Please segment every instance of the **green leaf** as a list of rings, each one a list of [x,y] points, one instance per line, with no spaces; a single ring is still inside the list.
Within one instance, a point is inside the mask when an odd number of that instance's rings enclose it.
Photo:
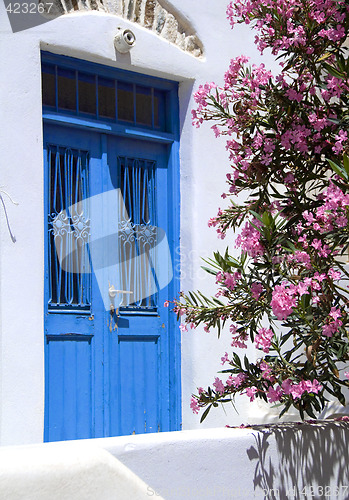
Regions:
[[[250,213],[257,219],[261,222],[263,222],[262,217],[254,211],[253,210],[249,210]]]
[[[326,70],[333,76],[337,78],[344,79],[346,78],[346,74],[339,71],[334,67],[326,63],[323,64],[323,65]]]
[[[299,408],[299,410],[300,416],[303,421],[304,419],[304,411],[301,405]]]
[[[206,409],[201,417],[200,422],[201,424],[204,421],[208,414],[212,406],[212,405],[213,404],[209,405],[207,409]]]
[[[330,52],[326,52],[325,54],[318,59],[317,58],[317,62],[320,62],[327,59],[332,56],[332,53]]]
[[[238,355],[234,352],[233,353],[233,359],[236,366],[240,369],[242,368],[241,365],[241,361]]]
[[[343,158],[344,168],[346,172],[348,175],[349,177],[349,157],[345,154],[344,153]]]
[[[331,167],[334,172],[344,179],[348,181],[349,177],[345,169],[338,165],[336,163],[329,159],[327,159],[327,160]]]
[[[311,417],[315,419],[317,418],[312,409],[311,405],[310,405],[306,407],[305,410],[307,414]]]
[[[249,360],[248,359],[246,355],[244,357],[244,364],[247,371],[249,370],[250,366]]]
[[[285,405],[282,411],[280,412],[279,417],[280,418],[288,411],[292,403],[292,401],[288,401]]]
[[[202,269],[208,273],[212,275],[216,276],[217,272],[210,268],[203,266],[201,266],[201,270]]]

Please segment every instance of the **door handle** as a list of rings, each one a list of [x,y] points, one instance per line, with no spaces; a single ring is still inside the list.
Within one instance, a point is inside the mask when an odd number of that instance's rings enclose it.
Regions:
[[[114,285],[110,285],[112,286],[109,286],[109,294],[110,298],[116,298],[114,297],[118,294],[133,294],[133,292],[131,291],[122,290],[118,290],[114,288]]]
[[[121,295],[126,294],[130,295],[134,293],[131,291],[121,290],[115,289],[114,285],[110,285],[109,283],[109,287],[108,291],[110,299],[111,304],[110,305],[110,309],[111,315],[113,315],[115,310],[115,306],[114,302],[116,295],[123,294]],[[116,311],[118,316],[118,311],[120,304],[118,304],[117,307]]]

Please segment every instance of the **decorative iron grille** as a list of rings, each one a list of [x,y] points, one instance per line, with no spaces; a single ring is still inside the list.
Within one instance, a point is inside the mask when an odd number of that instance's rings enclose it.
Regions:
[[[147,309],[156,307],[158,299],[156,273],[157,255],[157,241],[158,237],[156,201],[156,162],[147,160],[124,157],[118,157],[118,162],[121,179],[121,191],[124,202],[119,224],[119,242],[120,262],[122,263],[120,280],[122,289],[132,291],[132,295],[124,299],[130,301],[129,308],[138,308]]]
[[[91,302],[91,277],[87,249],[90,233],[90,220],[88,210],[88,203],[83,201],[89,198],[89,178],[88,167],[89,161],[88,152],[50,145],[48,149],[49,181],[49,204],[48,223],[49,243],[48,248],[49,270],[49,298],[48,303],[49,309],[70,310],[90,310]]]

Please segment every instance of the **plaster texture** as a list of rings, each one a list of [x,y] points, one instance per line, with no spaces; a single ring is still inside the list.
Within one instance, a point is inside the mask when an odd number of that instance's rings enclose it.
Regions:
[[[242,499],[247,500],[330,499],[346,499],[349,495],[349,453],[347,445],[349,431],[348,422],[320,421],[316,423],[289,423],[241,428],[223,428],[125,436],[121,437],[10,447],[0,449],[0,497],[9,500],[92,500],[96,499],[111,500],[165,499],[169,500],[216,499],[223,500]]]
[[[96,447],[90,442],[72,442],[68,443],[58,443],[48,445],[19,447],[3,447],[0,451],[0,498],[11,500],[94,500],[98,499],[109,500],[141,500],[147,498],[148,486],[124,465],[104,449]]]
[[[137,474],[149,485],[148,490],[150,499],[161,495],[167,500],[190,500],[195,498],[227,500],[236,499],[280,500],[309,498],[349,498],[349,454],[347,443],[349,436],[348,422],[320,421],[315,424],[305,423],[286,423],[266,426],[258,425],[242,429],[238,428],[227,428],[187,431],[147,435],[131,436],[96,440],[96,444],[102,446]]]

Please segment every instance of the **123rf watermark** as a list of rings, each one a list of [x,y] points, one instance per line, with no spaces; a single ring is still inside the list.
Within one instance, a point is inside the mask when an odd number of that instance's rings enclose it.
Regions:
[[[277,488],[263,488],[252,491],[246,488],[216,485],[194,488],[195,487],[176,486],[170,487],[163,489],[159,492],[149,486],[147,488],[147,495],[151,498],[174,496],[179,500],[182,498],[219,499],[225,498],[250,500],[253,498],[261,498],[261,493],[265,500],[282,500],[295,499],[299,500],[318,499],[326,499],[330,500],[335,499],[345,500],[348,498],[349,486],[341,485],[335,486],[329,485],[325,486],[319,485],[310,485],[299,488],[295,486],[285,491]]]
[[[147,496],[155,499],[161,496],[165,499],[169,497],[175,498],[179,500],[183,499],[215,499],[219,500],[228,498],[233,499],[250,500],[258,497],[257,492],[246,488],[236,487],[232,488],[231,486],[226,485],[200,486],[196,487],[192,486],[184,486],[178,485],[161,489],[161,493],[157,491],[149,486],[147,488]]]
[[[295,486],[289,489],[285,492],[280,490],[277,488],[268,488],[262,489],[266,500],[274,500],[290,499],[305,500],[314,498],[315,499],[326,499],[333,500],[331,499],[345,500],[348,498],[349,486],[345,485],[339,485],[335,486],[329,485],[307,485],[302,488],[298,488]]]

